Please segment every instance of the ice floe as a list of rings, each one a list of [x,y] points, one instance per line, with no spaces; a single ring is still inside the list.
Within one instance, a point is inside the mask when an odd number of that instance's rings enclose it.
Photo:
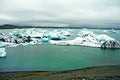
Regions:
[[[68,46],[72,45],[87,46],[93,47],[110,48],[120,48],[120,43],[113,38],[105,34],[95,34],[94,32],[90,31],[87,29],[81,29],[79,33],[76,35],[74,36],[78,36],[77,37],[71,40],[69,40],[67,38],[72,35],[69,30],[57,29],[52,30],[46,29],[41,29],[33,28],[31,29],[12,29],[14,30],[10,32],[9,35],[5,35],[4,33],[0,33],[0,57],[2,57],[6,56],[6,50],[5,52],[6,48],[7,47],[13,47],[22,46],[20,45],[25,46],[30,45],[43,44],[45,42],[49,42],[50,44],[57,45],[63,45]],[[5,46],[6,46],[6,47],[3,47],[2,44]],[[65,40],[66,38],[67,40]]]
[[[47,30],[41,29],[34,28],[30,29],[13,29],[13,31],[12,31],[7,35],[3,34],[5,33],[0,33],[0,44],[3,44],[8,47],[15,47],[23,45],[22,46],[32,45],[41,44],[45,42],[48,42],[50,40],[61,40],[65,39],[69,36],[71,35],[69,31],[61,30],[62,29],[58,30],[59,29],[53,30]],[[0,56],[1,55],[2,56],[6,55],[5,48],[3,49],[4,48],[0,48],[1,52]]]
[[[74,38],[76,39],[71,40],[57,41],[52,40],[48,41],[51,43],[49,44],[60,45],[68,45],[66,46],[71,45],[79,45],[84,46],[97,47],[101,47],[101,45],[105,42],[109,40],[115,41],[115,39],[105,34],[99,34],[99,35],[92,32],[92,31],[83,30],[78,33],[78,37]]]
[[[6,51],[4,50],[6,50],[5,46],[6,47],[4,44],[0,44],[0,57],[6,57]]]
[[[7,49],[3,48],[0,48],[0,57],[6,57],[6,51],[5,50]]]
[[[103,49],[110,48],[115,49],[116,48],[120,48],[120,42],[119,42],[115,40],[107,40],[109,41],[105,41],[101,46],[101,48],[105,48]]]

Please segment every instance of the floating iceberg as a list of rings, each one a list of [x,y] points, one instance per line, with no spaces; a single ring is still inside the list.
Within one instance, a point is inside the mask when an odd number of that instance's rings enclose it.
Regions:
[[[33,29],[22,29],[18,30],[20,29],[15,29],[6,36],[5,34],[1,33],[0,34],[0,43],[3,44],[8,47],[13,47],[22,46],[20,45],[25,46],[30,44],[31,45],[42,44],[42,42],[48,42],[50,40],[59,40],[66,39],[69,35],[70,37],[70,33],[69,31],[61,30],[43,30],[43,31],[39,29],[31,28]],[[1,53],[0,51],[0,56],[2,57],[6,56],[5,48],[2,46],[0,48]]]
[[[8,36],[6,38],[2,33],[0,36],[0,42],[1,42],[7,46],[10,47],[15,47],[19,45],[23,45],[24,46],[30,44],[34,45],[37,44],[41,44],[41,38],[43,35],[43,33],[40,33],[42,32],[36,29],[27,29],[17,30],[15,29],[14,31],[10,32]]]
[[[69,31],[61,30],[61,32],[60,33],[65,36],[70,36],[71,35]]]
[[[71,34],[67,31],[61,30],[56,30],[52,31],[49,33],[51,40],[59,40],[66,39],[68,35],[69,37],[70,35]]]
[[[43,33],[37,29],[33,29],[35,28],[31,29],[25,29],[23,30],[23,34],[28,35],[33,38],[41,38],[43,35]]]
[[[113,49],[116,48],[120,48],[120,42],[119,42],[115,40],[107,40],[109,41],[105,41],[101,46],[101,48],[105,48],[103,49],[109,48]]]
[[[5,52],[6,49],[5,48],[6,46],[2,44],[0,44],[0,57],[5,57],[6,55],[6,50]]]
[[[1,43],[0,44],[0,48],[5,48],[7,46]]]
[[[43,37],[42,38],[43,43],[44,42],[48,42],[49,40],[49,38],[45,36]]]
[[[35,32],[31,34],[27,34],[33,38],[41,38],[43,35],[43,33],[40,33],[36,32],[35,34]]]
[[[6,57],[6,51],[5,50],[7,49],[3,48],[0,48],[0,57]]]
[[[87,30],[79,32],[78,36],[80,37],[76,37],[76,38],[72,40],[58,41],[50,40],[50,42],[49,40],[50,44],[59,45],[79,45],[84,46],[97,47],[101,47],[101,46],[105,41],[112,40],[114,41],[115,39],[112,38],[105,34],[103,34],[97,35],[90,31],[85,31]]]
[[[0,39],[3,39],[4,38],[4,34],[2,33],[0,33]]]
[[[73,40],[61,41],[50,40],[50,42],[49,40],[50,44],[57,45],[65,45],[63,46],[67,45],[65,46],[72,44],[69,42]]]
[[[11,36],[20,36],[20,33],[17,31],[13,31],[8,34]]]
[[[3,44],[8,47],[17,47],[19,44],[7,42],[0,42]]]
[[[0,42],[6,42],[7,41],[7,37],[4,33],[0,33]]]
[[[61,35],[53,34],[50,36],[51,40],[62,40],[62,36]]]
[[[32,41],[28,43],[32,45],[41,44],[42,43],[41,39],[32,38]]]
[[[97,41],[101,42],[102,43],[109,40],[114,40],[112,41],[116,40],[112,38],[111,37],[105,34],[101,34],[96,37]]]
[[[16,30],[11,32],[9,36],[10,37],[5,38],[2,33],[0,36],[0,39],[4,39],[3,40],[5,39],[5,42],[1,41],[6,45],[11,47],[15,47],[19,45],[23,45],[24,46],[30,44],[34,45],[37,44],[41,44],[43,42],[48,42],[48,40],[51,44],[60,45],[77,45],[86,46],[97,47],[101,47],[102,44],[107,41],[111,40],[115,41],[115,39],[114,39],[109,36],[105,34],[99,34],[101,35],[95,34],[91,31],[89,31],[86,29],[81,30],[77,35],[79,36],[72,40],[62,40],[65,39],[69,36],[71,35],[69,31],[61,30],[62,29],[57,30],[59,29],[53,30],[43,30],[43,31],[39,29],[24,29],[22,30],[18,30],[20,31]]]
[[[93,36],[94,36],[94,33],[91,31],[85,30],[81,30],[77,35],[80,37]]]

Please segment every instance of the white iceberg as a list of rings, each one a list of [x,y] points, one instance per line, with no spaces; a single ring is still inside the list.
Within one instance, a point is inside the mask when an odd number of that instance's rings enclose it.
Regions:
[[[30,44],[33,45],[39,44],[43,44],[42,43],[41,39],[32,38],[32,41],[28,43]]]
[[[41,33],[39,33],[35,32],[37,33],[27,34],[33,38],[40,38],[44,35]]]
[[[77,35],[80,37],[93,36],[94,36],[94,33],[91,31],[85,30],[81,30]]]
[[[49,44],[60,45],[77,45],[86,46],[97,47],[101,47],[101,46],[105,41],[110,40],[116,40],[114,39],[109,36],[105,34],[97,35],[90,31],[85,31],[87,30],[79,32],[78,36],[80,36],[75,38],[76,39],[71,40],[57,41],[52,40],[48,41],[51,43]]]
[[[61,30],[60,33],[65,36],[70,36],[71,35],[69,31],[63,30]]]
[[[11,36],[20,36],[20,33],[17,31],[13,31],[8,34]]]
[[[69,45],[71,43],[69,42],[73,40],[60,41],[50,40],[50,42],[49,40],[50,44],[57,45]]]
[[[48,42],[49,40],[49,38],[47,37],[42,37],[42,41],[44,42]]]
[[[0,57],[6,57],[6,51],[5,50],[7,49],[3,48],[0,48]]]
[[[108,48],[112,49],[119,48],[120,48],[120,42],[115,40],[107,40],[109,41],[105,41],[101,46],[101,48],[105,49]]]
[[[3,44],[8,47],[17,47],[19,44],[7,42],[0,42]]]
[[[24,35],[28,35],[33,38],[41,38],[43,35],[43,33],[38,30],[33,28],[34,29],[25,29],[24,31]]]
[[[3,39],[5,35],[6,34],[0,33],[0,39]]]
[[[98,41],[102,43],[109,40],[116,40],[114,39],[109,36],[105,34],[101,34],[97,36],[96,37],[96,38]]]
[[[0,32],[0,42],[4,42],[7,41],[8,37],[3,33]]]
[[[7,46],[1,42],[0,43],[0,48],[5,48]]]
[[[5,49],[6,51],[5,47],[7,47],[3,44],[0,44],[0,57],[5,57],[6,56],[6,52]]]
[[[62,40],[62,36],[58,34],[54,33],[50,34],[51,41],[52,40]]]
[[[51,40],[59,40],[66,39],[68,35],[69,37],[70,35],[71,34],[67,31],[61,30],[56,30],[52,31],[49,33]]]

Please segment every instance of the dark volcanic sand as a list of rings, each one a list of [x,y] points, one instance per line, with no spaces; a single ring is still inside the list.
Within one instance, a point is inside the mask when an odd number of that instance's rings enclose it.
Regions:
[[[108,66],[94,67],[79,69],[66,71],[62,71],[46,72],[35,71],[31,72],[30,71],[28,72],[1,72],[0,75],[0,80],[120,80],[120,65],[111,65],[113,66]]]

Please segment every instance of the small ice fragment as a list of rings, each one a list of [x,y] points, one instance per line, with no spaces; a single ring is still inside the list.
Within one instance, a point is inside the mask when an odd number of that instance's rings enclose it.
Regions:
[[[5,57],[6,55],[6,50],[5,52],[6,48],[5,50],[5,46],[6,45],[2,44],[0,46],[0,57]]]

